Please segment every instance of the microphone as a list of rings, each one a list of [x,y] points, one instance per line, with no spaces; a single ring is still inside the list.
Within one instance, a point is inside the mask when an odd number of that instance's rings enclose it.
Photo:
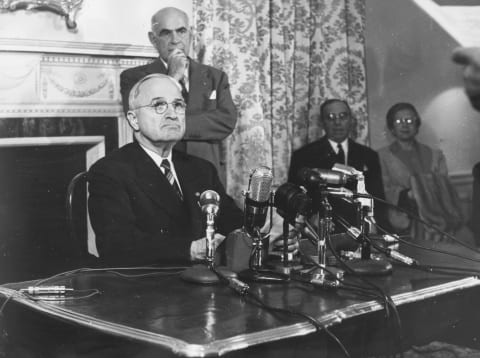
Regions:
[[[220,272],[220,269],[215,269],[215,248],[213,244],[215,233],[215,218],[219,211],[220,199],[220,195],[216,192],[212,190],[206,190],[200,194],[198,204],[201,208],[202,212],[206,217],[205,264],[193,265],[182,272],[181,277],[185,281],[202,284],[215,284],[221,282],[216,272]]]
[[[415,259],[409,257],[395,250],[390,249],[386,249],[385,252],[386,255],[409,266],[414,266],[418,265],[418,261]]]
[[[250,176],[249,184],[249,188],[246,194],[244,205],[245,206],[244,215],[244,228],[247,233],[252,236],[256,235],[258,230],[264,226],[266,221],[266,218],[271,197],[271,188],[273,179],[273,175],[271,169],[265,166],[262,166],[255,169]]]
[[[418,265],[418,261],[403,254],[393,249],[385,248],[374,243],[374,242],[371,238],[367,238],[373,245],[376,249],[384,253],[386,256],[410,266]],[[361,236],[361,231],[357,228],[352,226],[347,228],[347,234],[356,240]],[[397,241],[394,236],[386,234],[379,237],[387,243]]]
[[[206,214],[206,259],[208,267],[213,267],[214,263],[215,253],[215,249],[213,243],[214,238],[215,234],[215,217],[218,213],[219,210],[220,196],[218,193],[212,190],[205,190],[200,196],[199,200],[199,204],[203,213]]]
[[[315,187],[321,184],[338,184],[342,185],[347,183],[349,178],[347,174],[337,171],[315,168],[311,168],[303,167],[297,174],[297,178],[299,182],[303,184],[307,187]]]
[[[305,222],[305,217],[311,216],[312,210],[312,201],[305,191],[296,185],[291,183],[286,183],[279,186],[276,191],[274,198],[274,206],[276,207],[279,214],[281,216],[294,226]]]
[[[203,213],[209,215],[207,214],[212,214],[215,216],[218,214],[220,201],[220,195],[216,192],[212,190],[207,190],[201,193],[199,200],[199,204]]]
[[[277,209],[277,213],[286,220],[305,236],[316,246],[319,240],[318,234],[306,225],[307,219],[312,213],[312,200],[301,187],[291,183],[285,183],[278,187],[275,193],[274,200],[274,205]]]
[[[317,168],[312,168],[312,170],[316,172],[320,177],[320,178],[328,184],[332,184],[343,185],[347,184],[350,180],[349,176],[346,174],[339,171]]]

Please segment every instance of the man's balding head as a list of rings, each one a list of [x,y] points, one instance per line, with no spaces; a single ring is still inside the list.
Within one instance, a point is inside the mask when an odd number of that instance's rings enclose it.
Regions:
[[[162,59],[166,62],[168,62],[168,57],[171,52],[176,49],[179,49],[186,54],[189,52],[191,40],[191,31],[187,14],[183,11],[177,8],[171,7],[167,7],[161,9],[154,14],[151,19],[151,30],[148,35],[151,43],[156,49]]]

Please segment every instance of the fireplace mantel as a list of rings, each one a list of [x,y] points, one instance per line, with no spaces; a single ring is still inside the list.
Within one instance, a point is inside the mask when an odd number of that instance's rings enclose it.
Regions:
[[[119,84],[119,75],[124,69],[148,63],[149,58],[141,58],[106,56],[98,56],[82,54],[42,52],[38,46],[31,51],[20,51],[0,52],[0,149],[38,147],[66,148],[78,145],[86,149],[84,170],[88,170],[94,162],[104,156],[107,148],[114,149],[108,143],[120,146],[132,141],[132,132],[126,121],[122,109]],[[87,217],[88,248],[90,253],[98,255],[94,242],[94,234]],[[83,125],[79,130],[68,130],[68,126]],[[57,214],[59,223],[63,223],[64,217],[61,212]],[[27,237],[18,237],[19,242],[31,240]],[[12,131],[6,130],[12,126],[22,130]],[[63,169],[60,162],[57,172],[61,173]],[[90,130],[93,123],[96,132]],[[66,194],[62,192],[57,194],[62,197]],[[11,240],[7,236],[0,240]],[[17,215],[10,211],[8,215]],[[25,151],[25,155],[31,152]]]
[[[147,63],[150,59],[140,58],[130,58],[108,57],[74,54],[58,54],[43,52],[23,52],[0,52],[0,122],[2,118],[57,117],[116,117],[118,122],[118,142],[120,146],[131,141],[131,131],[126,122],[122,110],[119,83],[119,73],[125,69]]]

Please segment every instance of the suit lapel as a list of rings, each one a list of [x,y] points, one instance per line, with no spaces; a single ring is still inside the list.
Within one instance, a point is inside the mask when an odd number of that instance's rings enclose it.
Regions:
[[[196,108],[203,103],[202,97],[206,96],[208,98],[212,90],[211,85],[209,79],[209,72],[207,67],[203,66],[192,60],[190,60],[189,71],[189,92],[188,105],[192,108]]]
[[[159,206],[165,209],[170,213],[175,213],[180,211],[182,203],[178,198],[173,188],[155,163],[142,149],[137,143],[134,157],[136,170],[136,179],[137,183],[150,198]]]
[[[336,160],[336,155],[331,146],[326,136],[323,136],[319,141],[319,147],[317,151],[315,152],[320,153],[318,159],[319,163],[319,167],[324,168],[326,167],[331,168],[334,164]]]
[[[148,74],[157,73],[167,74],[168,73],[167,69],[163,63],[160,59],[156,59],[156,60],[150,63],[147,68],[147,72]]]
[[[176,151],[174,151],[172,157],[176,172],[180,182],[184,197],[184,203],[190,215],[191,223],[192,226],[191,231],[197,233],[202,229],[204,218],[198,203],[201,192],[198,191],[199,187],[198,182],[198,177],[189,164],[188,159],[184,154]]]
[[[358,168],[363,166],[363,160],[361,152],[358,147],[357,143],[350,139],[349,138],[348,153],[348,157],[347,161],[349,162],[346,164],[357,169],[358,170],[363,170]]]

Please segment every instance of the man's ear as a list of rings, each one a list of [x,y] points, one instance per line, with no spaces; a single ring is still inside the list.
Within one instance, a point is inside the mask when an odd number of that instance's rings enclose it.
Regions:
[[[130,126],[131,126],[134,131],[139,131],[139,128],[138,119],[134,111],[129,110],[126,115],[126,117]]]
[[[150,32],[149,30],[148,35],[149,40],[154,47],[156,47],[156,41],[154,33],[151,30]]]

